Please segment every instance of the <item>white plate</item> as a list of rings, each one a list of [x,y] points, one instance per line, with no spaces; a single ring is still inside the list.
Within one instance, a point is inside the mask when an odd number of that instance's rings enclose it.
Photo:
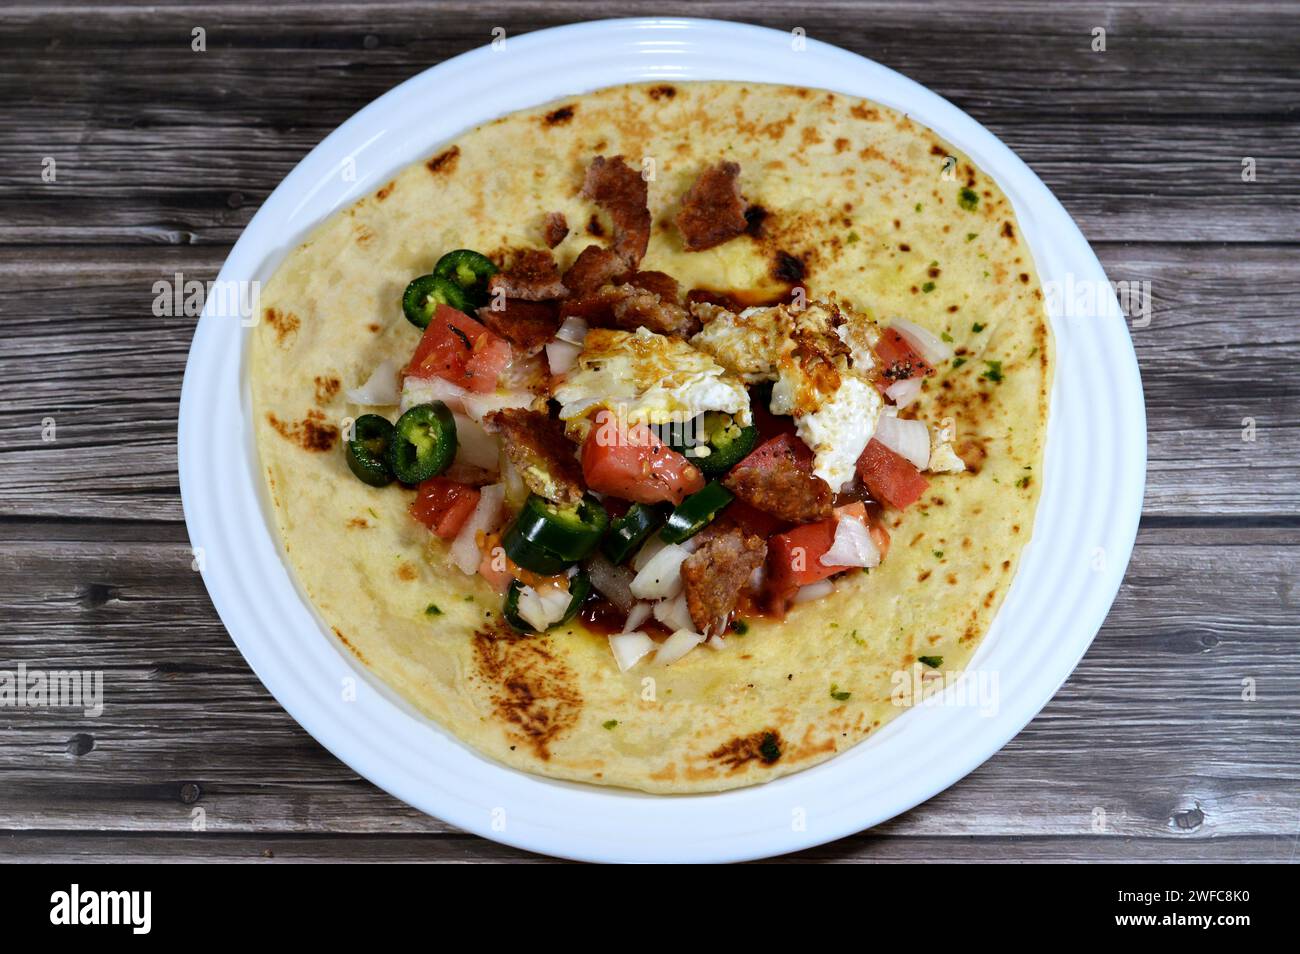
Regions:
[[[282,563],[261,495],[244,369],[246,328],[207,305],[193,340],[180,401],[179,480],[192,544],[203,551],[203,575],[214,605],[245,658],[283,707],[314,737],[357,772],[417,808],[473,833],[522,848],[576,859],[713,861],[747,859],[797,850],[860,831],[921,803],[966,775],[1004,745],[1047,703],[1087,649],[1117,593],[1134,541],[1145,481],[1145,418],[1140,378],[1124,321],[1109,291],[1084,315],[1052,314],[1058,355],[1041,502],[1033,537],[1007,599],[970,667],[998,678],[998,706],[992,716],[954,705],[905,712],[871,739],[819,766],[755,787],[715,795],[658,797],[550,781],[506,768],[480,756],[401,704],[327,637]],[[870,98],[911,114],[970,155],[1009,195],[1045,286],[1071,281],[1106,288],[1102,269],[1076,225],[1039,179],[988,131],[946,101],[889,69],[835,47],[772,30],[719,21],[647,19],[585,23],[508,38],[502,49],[480,48],[426,70],[360,111],[316,147],[267,199],[235,246],[218,277],[222,282],[266,280],[286,254],[322,219],[380,186],[397,170],[478,122],[570,94],[633,81],[718,79],[807,85]],[[356,682],[357,700],[342,702],[344,680]]]

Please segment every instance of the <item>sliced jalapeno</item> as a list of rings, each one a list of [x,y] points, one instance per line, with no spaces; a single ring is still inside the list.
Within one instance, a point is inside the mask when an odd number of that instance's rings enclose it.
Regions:
[[[609,530],[601,544],[602,551],[611,562],[618,564],[623,562],[656,530],[664,524],[664,515],[661,509],[641,503],[633,503],[625,514],[611,521]]]
[[[665,542],[677,544],[687,540],[705,527],[728,504],[734,499],[732,493],[716,481],[712,481],[699,491],[688,497],[674,509],[660,535]]]
[[[670,426],[668,443],[698,468],[708,478],[720,476],[746,456],[757,443],[758,431],[754,426],[742,426],[735,422],[731,415],[721,412],[707,412],[686,427],[675,424]]]
[[[447,253],[441,257],[435,266],[433,274],[437,277],[451,281],[461,290],[471,304],[478,306],[486,304],[488,300],[488,281],[498,271],[497,267],[490,259],[478,252],[467,249],[459,249]]]
[[[501,545],[507,557],[516,565],[531,572],[545,576],[557,575],[567,569],[572,562],[559,557],[525,538],[521,533],[518,520],[510,525],[502,536]]]
[[[405,316],[415,326],[422,329],[427,328],[438,305],[443,304],[469,314],[473,306],[465,293],[459,286],[449,279],[430,274],[418,277],[409,283],[403,295],[402,305]]]
[[[602,505],[592,497],[585,498],[575,506],[560,506],[536,494],[530,494],[514,523],[522,539],[561,559],[571,563],[585,558],[596,547],[608,526],[608,516]]]
[[[404,484],[414,485],[442,473],[451,463],[456,453],[457,439],[455,423],[451,412],[443,402],[435,401],[427,404],[416,405],[401,415],[393,427],[393,433],[386,457],[389,467],[396,478]]]
[[[563,617],[547,627],[548,630],[566,624],[574,618],[591,592],[591,584],[586,572],[578,571],[569,581],[570,600]],[[503,616],[508,624],[520,632],[529,633],[537,633],[536,629],[518,614],[518,601],[524,585],[517,579],[512,581],[505,598],[503,606]]]
[[[385,459],[386,454],[391,443],[394,427],[387,419],[375,414],[365,414],[356,419],[353,426],[353,438],[345,443],[345,454],[348,467],[357,478],[372,486],[384,486],[391,482],[394,476]]]

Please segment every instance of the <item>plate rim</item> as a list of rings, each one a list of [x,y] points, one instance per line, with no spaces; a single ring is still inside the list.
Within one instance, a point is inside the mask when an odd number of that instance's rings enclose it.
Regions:
[[[519,830],[494,831],[488,817],[473,818],[446,800],[434,810],[427,791],[413,792],[375,750],[359,750],[295,692],[247,630],[248,624],[224,567],[209,565],[202,570],[205,585],[225,628],[254,672],[280,704],[318,743],[377,786],[419,810],[481,836],[522,849],[582,860],[647,860],[733,861],[764,857],[823,844],[883,822],[952,786],[1005,746],[1046,705],[1081,661],[1114,602],[1135,542],[1145,482],[1146,437],[1144,401],[1136,355],[1121,316],[1125,353],[1118,383],[1138,415],[1129,428],[1127,450],[1140,449],[1139,459],[1121,488],[1125,499],[1113,534],[1113,563],[1089,605],[1088,622],[1074,621],[1073,630],[1091,630],[1085,639],[1075,635],[1070,662],[1060,656],[1053,678],[1040,681],[1031,700],[1019,699],[1019,715],[1004,721],[1004,730],[986,735],[978,747],[927,783],[914,785],[886,811],[856,812],[848,822],[814,832],[777,833],[769,823],[761,832],[734,833],[723,846],[701,839],[649,852],[627,846],[573,844],[574,832],[539,824]],[[1034,241],[1048,225],[1023,226],[1025,222],[1051,218],[1050,227],[1064,230],[1054,241],[1074,246],[1073,256],[1084,268],[1105,278],[1104,271],[1073,219],[1041,180],[997,137],[941,96],[875,61],[810,37],[805,40],[810,59],[818,57],[852,65],[859,75],[843,77],[841,82],[816,85],[894,105],[886,98],[845,88],[872,75],[892,81],[899,90],[923,104],[923,115],[907,112],[973,156],[980,155],[979,166],[1006,186],[987,156],[992,153],[999,171],[1010,171],[1036,198],[1033,217],[1017,204],[1017,219],[1042,275],[1042,265]],[[267,225],[268,213],[296,200],[295,216],[328,184],[323,180],[299,196],[291,194],[338,144],[379,114],[383,108],[444,73],[472,67],[492,51],[482,46],[421,71],[372,101],[330,133],[304,157],[267,198],[230,251],[217,280],[229,280],[228,271],[238,270]],[[183,509],[192,546],[202,547],[207,539],[212,494],[197,468],[198,426],[212,423],[204,415],[202,384],[207,384],[213,339],[228,330],[217,326],[224,319],[205,308],[188,355],[178,418],[178,466]],[[554,45],[629,31],[678,31],[692,43],[709,36],[758,46],[791,39],[784,31],[733,21],[671,17],[649,17],[588,21],[534,31],[505,41],[534,54]],[[812,773],[829,774],[826,770],[904,721],[901,715],[878,734],[818,765],[757,786],[706,795],[660,796],[589,786],[594,797],[645,806],[644,798],[682,803],[727,800],[739,803],[762,801],[763,793],[790,788],[790,782]],[[330,210],[313,218],[311,226],[373,189],[374,180],[388,173],[371,173],[335,197]],[[472,752],[493,772],[564,790],[577,787],[515,770]],[[1053,425],[1059,400],[1061,326],[1055,314],[1051,319],[1059,353],[1044,458],[1053,447]],[[972,668],[1006,616],[1009,592],[971,662]],[[1044,503],[1053,480],[1049,469],[1039,499],[1034,538],[1038,538]],[[1032,553],[1032,538],[1022,553],[1015,579],[1021,579]],[[373,704],[381,709],[393,703],[373,688]],[[544,97],[540,102],[601,87],[590,86]],[[428,139],[425,152],[459,133]],[[236,362],[243,373],[243,333]],[[602,85],[637,81],[620,75]],[[479,118],[486,122],[502,114],[494,111]],[[679,76],[684,81],[721,77]],[[241,395],[240,424],[247,416]],[[794,83],[778,75],[769,82]],[[272,538],[279,538],[270,526],[262,527]],[[355,667],[352,660],[340,658],[339,662]],[[931,122],[932,113],[947,122]],[[230,367],[220,369],[228,381]],[[262,267],[274,256],[262,256]],[[964,135],[953,135],[952,124]]]

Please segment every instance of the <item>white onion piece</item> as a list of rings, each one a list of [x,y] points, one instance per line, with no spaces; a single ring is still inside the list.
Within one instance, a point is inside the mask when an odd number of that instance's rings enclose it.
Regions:
[[[716,635],[709,637],[707,642],[710,647],[715,650],[725,650],[727,645],[726,642],[722,637]]]
[[[646,563],[633,579],[630,585],[631,592],[640,599],[670,599],[682,591],[682,582],[680,571],[681,565],[690,554],[684,547],[674,544],[665,544]]]
[[[652,615],[652,604],[644,601],[637,601],[628,612],[623,631],[628,632],[638,629]]]
[[[500,450],[497,439],[483,428],[481,424],[464,415],[452,413],[456,425],[457,447],[455,459],[459,462],[493,472],[498,472],[500,464]]]
[[[395,361],[387,360],[378,365],[363,384],[359,387],[351,389],[346,394],[348,400],[354,403],[367,406],[386,406],[397,405],[401,399],[401,393],[398,386],[397,367]]]
[[[953,348],[928,330],[912,322],[902,318],[893,318],[889,326],[905,337],[911,346],[932,366],[953,357]]]
[[[748,585],[751,591],[756,593],[762,590],[766,577],[766,572],[765,565],[760,564],[751,574],[748,581]]]
[[[621,611],[628,614],[637,602],[629,587],[634,574],[627,568],[615,565],[597,550],[585,563],[592,586]],[[635,629],[636,625],[625,628]]]
[[[409,376],[404,380],[401,398],[401,410],[404,412],[413,406],[441,399],[452,411],[462,413],[480,423],[488,413],[505,408],[529,407],[537,397],[531,390],[508,390],[484,393],[473,392],[438,377],[419,378]]]
[[[470,417],[480,422],[491,412],[508,408],[529,408],[536,399],[534,392],[523,390],[515,390],[482,394],[474,392],[466,392],[462,400],[465,413]]]
[[[660,535],[656,533],[651,536],[640,548],[631,561],[632,568],[638,572],[661,550],[667,545]]]
[[[480,501],[452,543],[450,552],[453,561],[461,571],[471,576],[476,573],[482,559],[477,542],[478,532],[488,533],[496,529],[501,520],[504,500],[504,486],[498,483],[485,486],[480,489]]]
[[[798,590],[793,598],[793,603],[802,603],[822,598],[833,592],[834,588],[832,580],[826,579],[802,587]]]
[[[880,564],[880,552],[862,519],[842,513],[838,518],[831,548],[819,557],[821,564],[827,566],[874,567]]]
[[[568,590],[553,586],[545,586],[538,589],[528,585],[521,585],[518,596],[517,609],[518,615],[539,632],[543,632],[563,618],[571,601],[571,595]]]
[[[912,377],[897,381],[888,387],[884,393],[900,408],[905,408],[915,401],[921,392],[924,379],[920,377]]]
[[[655,649],[655,642],[645,633],[638,630],[608,635],[609,645],[620,671],[624,672],[631,668],[646,655]]]
[[[653,616],[671,630],[692,629],[694,624],[689,612],[685,594],[683,593],[671,599],[658,601],[653,606]]]
[[[658,665],[669,665],[680,659],[705,640],[705,636],[686,629],[680,629],[674,633],[658,647],[654,661]]]
[[[930,436],[928,427],[923,421],[905,419],[882,414],[878,421],[873,437],[891,450],[908,460],[919,469],[923,469],[928,463],[930,454]]]
[[[569,343],[580,346],[584,343],[588,328],[587,322],[579,316],[570,316],[565,318],[556,333],[556,338]]]
[[[566,374],[574,365],[582,350],[580,345],[561,340],[550,341],[544,346],[550,371],[553,375]]]

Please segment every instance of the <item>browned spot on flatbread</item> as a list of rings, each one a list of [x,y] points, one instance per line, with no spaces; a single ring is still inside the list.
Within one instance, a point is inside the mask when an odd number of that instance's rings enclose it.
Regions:
[[[296,334],[300,326],[300,319],[291,312],[282,312],[273,308],[267,308],[263,317],[274,330],[278,344],[284,345],[289,336]]]
[[[416,569],[412,564],[404,562],[397,567],[396,574],[399,579],[407,582],[414,581],[418,575]]]
[[[878,110],[874,108],[864,106],[860,104],[855,104],[850,109],[851,115],[855,118],[863,120],[876,121],[880,119],[880,114]]]
[[[450,173],[455,169],[460,153],[460,146],[454,146],[436,155],[427,161],[426,165],[430,172],[435,174]]]
[[[576,109],[576,105],[571,104],[556,109],[544,115],[544,124],[549,127],[566,124],[573,119]]]
[[[780,732],[775,729],[767,729],[744,736],[735,737],[709,753],[709,758],[726,766],[734,772],[755,759],[769,766],[780,759],[783,747]]]
[[[1013,224],[1009,221],[1004,221],[1001,232],[1001,236],[1014,240],[1015,236],[1015,232]]]
[[[669,99],[674,98],[677,92],[676,88],[669,84],[663,84],[651,88],[647,91],[649,96],[654,100]]]
[[[771,271],[772,277],[779,281],[794,285],[798,284],[804,279],[806,270],[805,263],[799,258],[785,251],[777,251]]]
[[[376,192],[376,199],[381,202],[391,195],[395,188],[396,183],[395,180],[390,182]]]
[[[552,652],[549,639],[519,636],[501,629],[486,629],[476,633],[474,639],[475,662],[478,674],[489,686],[495,715],[505,724],[507,735],[518,744],[530,746],[539,759],[549,760],[551,744],[575,726],[583,704],[573,673],[564,660]]]
[[[337,394],[341,386],[340,380],[333,376],[316,376],[314,379],[316,404],[323,406],[330,402]]]
[[[325,416],[320,412],[314,409],[307,412],[303,420],[296,422],[286,422],[281,420],[272,412],[268,412],[267,417],[269,423],[282,437],[308,451],[323,452],[332,449],[339,436],[339,429],[334,425],[325,423]]]
[[[331,627],[337,638],[364,664],[368,664],[363,654],[354,646],[351,643],[337,627]]]
[[[355,517],[349,519],[346,524],[349,529],[368,529],[370,526],[369,522],[363,518]]]

